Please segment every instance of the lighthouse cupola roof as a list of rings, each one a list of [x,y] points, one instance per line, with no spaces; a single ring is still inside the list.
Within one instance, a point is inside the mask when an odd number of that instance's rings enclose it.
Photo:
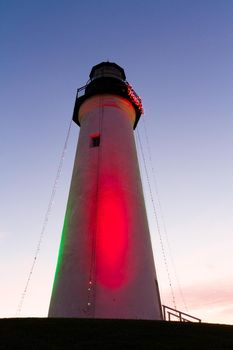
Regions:
[[[106,77],[111,77],[123,80],[126,80],[124,69],[115,63],[111,62],[103,62],[99,64],[94,66],[93,67],[91,71],[89,76],[91,81],[92,80],[97,78]]]

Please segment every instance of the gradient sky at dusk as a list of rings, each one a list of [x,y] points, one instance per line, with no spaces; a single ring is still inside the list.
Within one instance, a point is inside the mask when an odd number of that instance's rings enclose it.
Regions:
[[[0,114],[1,118],[0,141],[1,174],[0,201],[0,317],[11,317],[15,315],[34,256],[72,113],[77,88],[85,84],[92,66],[106,60],[116,62],[124,68],[128,80],[143,100],[145,115],[138,128],[146,153],[147,147],[145,129],[148,136],[152,156],[146,155],[151,180],[155,174],[162,210],[162,214],[156,196],[155,200],[171,278],[178,309],[186,311],[208,322],[233,323],[233,164],[232,160],[233,136],[233,0],[117,0],[80,1],[76,0],[0,0]],[[73,123],[68,147],[53,209],[49,219],[39,256],[20,316],[46,316],[50,297],[79,128]],[[149,220],[162,301],[166,305],[173,306],[166,270],[142,162],[142,157],[139,153]]]

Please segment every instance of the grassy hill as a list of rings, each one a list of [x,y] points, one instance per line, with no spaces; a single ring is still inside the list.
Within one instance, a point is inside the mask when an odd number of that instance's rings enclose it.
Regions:
[[[36,318],[27,318],[15,319],[0,319],[0,349],[30,349],[34,350],[47,349],[76,349],[80,350],[85,349],[142,349],[146,350],[155,349],[175,349],[179,350],[188,349],[203,349],[207,350],[222,349],[230,350],[233,349],[233,326],[201,323],[187,323],[156,321],[128,320],[110,320],[88,319],[58,319]]]

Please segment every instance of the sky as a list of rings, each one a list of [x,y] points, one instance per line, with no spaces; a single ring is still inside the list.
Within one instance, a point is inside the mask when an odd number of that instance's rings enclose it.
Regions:
[[[233,164],[232,160],[233,138],[233,0],[117,0],[88,0],[84,1],[74,0],[0,0],[0,116],[1,120],[0,137],[0,157],[1,161],[0,206],[0,317],[15,317],[30,271],[41,234],[44,221],[71,118],[77,89],[86,83],[92,66],[106,60],[115,62],[124,68],[127,78],[142,99],[145,111],[137,128],[136,140],[138,145],[138,134],[142,141],[159,227],[156,222],[140,149],[138,154],[141,170],[152,242],[162,301],[166,305],[173,307],[175,302],[177,308],[207,322],[233,324],[233,271],[232,267],[233,225]],[[53,205],[19,316],[24,317],[46,317],[50,298],[79,129],[73,122]]]

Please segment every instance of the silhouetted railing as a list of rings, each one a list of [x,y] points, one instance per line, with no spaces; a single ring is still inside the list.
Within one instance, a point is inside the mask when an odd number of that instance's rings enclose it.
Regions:
[[[163,315],[164,320],[168,321],[172,321],[189,322],[201,322],[201,319],[198,318],[172,308],[164,305],[162,305],[162,309]]]

